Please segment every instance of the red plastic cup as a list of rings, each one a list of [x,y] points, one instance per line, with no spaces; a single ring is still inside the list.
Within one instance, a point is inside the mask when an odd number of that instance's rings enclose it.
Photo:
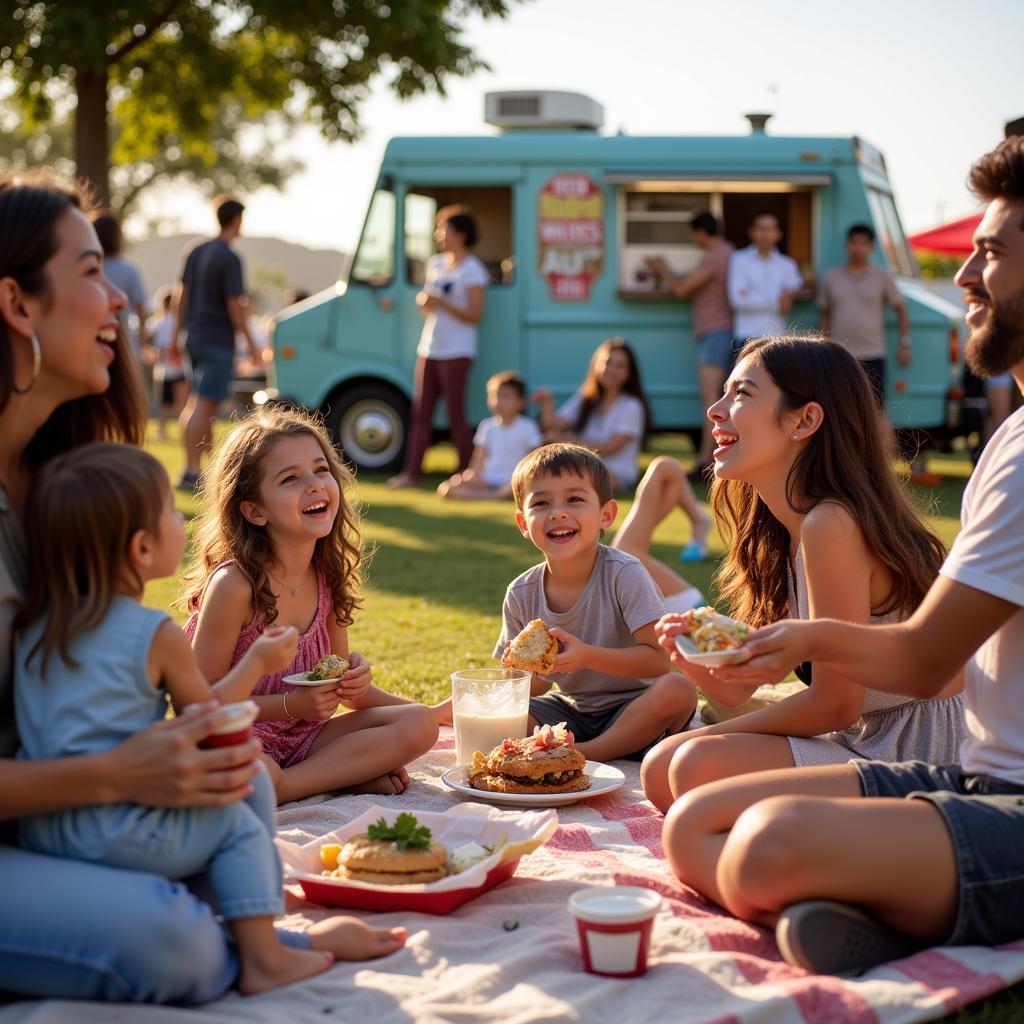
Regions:
[[[198,745],[203,748],[216,748],[236,745],[247,741],[251,734],[251,727],[258,714],[258,706],[255,702],[249,700],[222,706],[214,715],[214,726],[211,733]]]
[[[568,910],[576,918],[584,967],[587,972],[603,976],[622,978],[638,977],[646,973],[649,947],[654,918],[662,902],[660,894],[644,887],[624,886],[599,886],[577,891],[568,900]]]

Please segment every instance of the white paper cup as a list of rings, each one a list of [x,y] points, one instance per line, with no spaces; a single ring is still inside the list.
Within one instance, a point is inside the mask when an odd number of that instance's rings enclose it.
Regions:
[[[643,887],[625,886],[600,886],[580,890],[572,895],[568,902],[568,909],[576,920],[585,970],[596,975],[625,978],[642,976],[646,971],[649,946],[654,917],[663,902],[659,893]]]

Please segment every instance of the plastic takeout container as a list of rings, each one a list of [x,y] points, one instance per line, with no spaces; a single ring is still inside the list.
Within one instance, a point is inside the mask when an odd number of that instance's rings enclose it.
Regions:
[[[599,975],[624,978],[638,977],[645,973],[654,918],[663,901],[661,895],[651,889],[633,886],[597,886],[577,891],[568,900],[568,909],[576,919],[585,971]]]
[[[559,824],[555,811],[511,812],[476,804],[461,804],[443,813],[412,810],[421,825],[431,828],[434,838],[452,851],[471,841],[486,846],[505,840],[493,854],[464,871],[427,884],[388,886],[323,875],[319,848],[326,843],[344,844],[349,838],[366,832],[368,826],[383,817],[391,825],[403,808],[373,806],[357,818],[334,831],[299,846],[277,837],[276,841],[287,879],[298,883],[308,899],[321,904],[379,911],[411,911],[445,915],[514,875],[520,859],[548,841]]]

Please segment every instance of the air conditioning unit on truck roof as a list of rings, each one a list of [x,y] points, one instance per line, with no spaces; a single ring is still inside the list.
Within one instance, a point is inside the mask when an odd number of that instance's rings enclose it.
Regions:
[[[602,105],[588,96],[570,92],[535,90],[490,92],[485,94],[485,122],[501,129],[544,130],[598,130],[603,124],[604,114]]]

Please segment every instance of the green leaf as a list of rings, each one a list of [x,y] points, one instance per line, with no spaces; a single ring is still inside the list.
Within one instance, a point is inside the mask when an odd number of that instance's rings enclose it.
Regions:
[[[393,826],[388,826],[383,817],[369,827],[367,831],[368,837],[373,840],[389,840],[394,843],[398,851],[403,852],[408,849],[429,849],[432,833],[428,827],[419,825],[415,816],[407,812],[400,812]]]

